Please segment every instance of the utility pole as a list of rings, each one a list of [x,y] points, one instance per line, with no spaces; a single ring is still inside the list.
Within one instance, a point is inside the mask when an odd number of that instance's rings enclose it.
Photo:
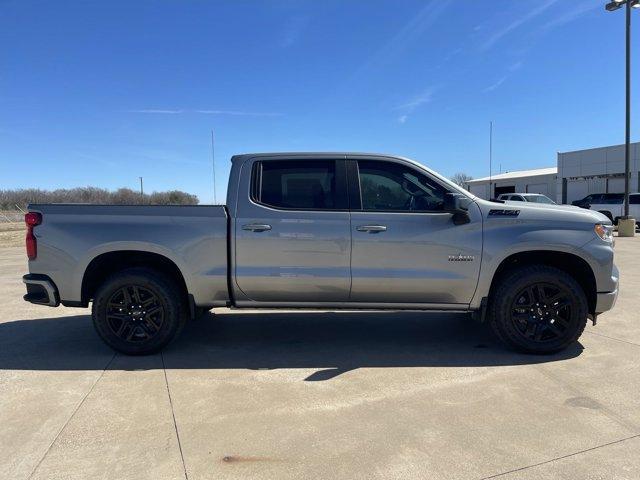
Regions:
[[[493,123],[494,122],[490,121],[489,142],[489,200],[493,197],[492,192],[491,180],[492,174],[492,137]]]
[[[143,177],[141,176],[139,177],[140,183],[140,193],[141,197],[144,197],[143,186]]]
[[[212,160],[213,182],[213,191],[214,205],[218,204],[217,203],[217,195],[216,180],[215,161],[214,138],[214,132],[212,128],[211,133],[211,148]]]

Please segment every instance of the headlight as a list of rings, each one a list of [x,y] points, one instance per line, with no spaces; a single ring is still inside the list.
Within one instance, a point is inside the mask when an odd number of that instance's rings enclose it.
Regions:
[[[613,242],[613,227],[609,225],[595,224],[594,231],[597,236],[604,241],[609,242]]]

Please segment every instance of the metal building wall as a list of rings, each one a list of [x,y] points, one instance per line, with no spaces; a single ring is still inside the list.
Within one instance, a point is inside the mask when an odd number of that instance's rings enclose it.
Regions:
[[[557,182],[558,202],[569,203],[582,198],[591,193],[624,193],[624,145],[611,146],[570,152],[558,153],[558,178]],[[640,192],[640,177],[639,173],[640,161],[640,142],[631,144],[630,152],[631,156],[630,167],[630,192]]]

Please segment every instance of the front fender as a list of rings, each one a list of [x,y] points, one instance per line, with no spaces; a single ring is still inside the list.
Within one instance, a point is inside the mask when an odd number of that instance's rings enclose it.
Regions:
[[[528,252],[557,252],[575,255],[586,261],[596,277],[602,261],[595,257],[590,250],[583,247],[594,239],[593,231],[586,229],[584,223],[580,222],[574,225],[568,224],[553,229],[546,225],[533,225],[529,222],[515,219],[486,220],[483,236],[483,251],[478,286],[470,305],[470,309],[479,309],[483,297],[488,297],[494,276],[502,263],[513,255]]]

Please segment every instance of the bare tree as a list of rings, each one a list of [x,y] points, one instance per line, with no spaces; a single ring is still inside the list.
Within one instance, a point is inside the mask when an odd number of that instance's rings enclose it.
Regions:
[[[464,188],[466,183],[467,182],[473,179],[473,177],[463,172],[459,172],[455,174],[451,177],[451,181],[458,185],[459,186]]]
[[[37,189],[0,190],[0,210],[14,210],[18,204],[23,209],[30,203],[78,203],[101,204],[148,204],[171,205],[194,205],[198,204],[197,196],[177,190],[140,195],[140,193],[127,188],[121,188],[115,191],[111,191],[95,187],[80,187],[69,189],[58,189],[53,191]]]

